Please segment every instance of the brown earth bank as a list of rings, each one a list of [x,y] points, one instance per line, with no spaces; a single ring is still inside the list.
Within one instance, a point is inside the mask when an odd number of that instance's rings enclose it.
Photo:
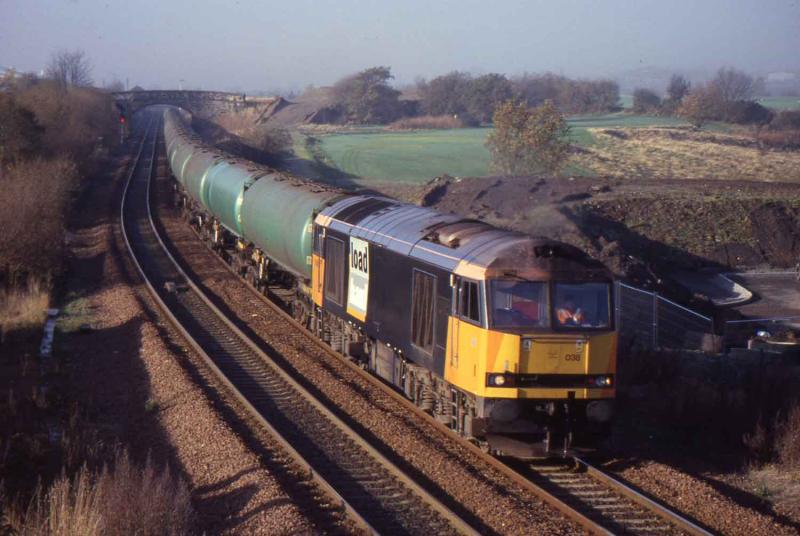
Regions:
[[[396,196],[444,211],[484,220],[496,225],[535,235],[546,236],[574,244],[604,262],[619,275],[640,286],[664,290],[673,295],[679,286],[670,278],[673,270],[709,268],[717,270],[766,266],[791,267],[800,255],[800,184],[672,179],[648,180],[605,178],[550,178],[528,177],[452,178],[443,176],[423,188],[397,187],[384,190]],[[686,290],[680,298],[691,302],[692,296]]]
[[[59,421],[77,459],[103,459],[103,452],[117,443],[127,447],[138,461],[150,456],[158,466],[168,466],[188,482],[197,516],[195,530],[201,533],[260,533],[264,534],[315,533],[324,529],[296,504],[297,491],[267,469],[270,463],[263,457],[274,456],[278,465],[279,454],[254,452],[236,430],[225,400],[198,386],[198,376],[202,376],[169,328],[153,313],[153,307],[125,251],[118,225],[119,204],[125,172],[121,166],[114,172],[89,179],[72,221],[69,267],[56,343],[58,355],[64,362],[67,379],[63,399],[70,402],[70,410]]]

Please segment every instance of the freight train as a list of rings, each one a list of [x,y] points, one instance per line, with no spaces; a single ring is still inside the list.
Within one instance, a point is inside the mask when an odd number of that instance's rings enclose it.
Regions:
[[[353,194],[291,176],[226,154],[203,143],[191,129],[186,112],[171,107],[164,114],[164,136],[179,202],[185,215],[253,286],[262,291],[282,286],[295,317],[329,345],[395,387],[438,420],[487,450],[519,457],[559,455],[607,430],[613,415],[617,347],[611,273],[578,249],[556,241],[503,230],[484,223],[375,195]]]

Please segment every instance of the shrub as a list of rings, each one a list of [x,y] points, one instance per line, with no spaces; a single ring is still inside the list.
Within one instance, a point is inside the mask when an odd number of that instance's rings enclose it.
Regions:
[[[100,144],[110,145],[116,142],[117,127],[115,114],[111,113],[113,107],[111,94],[91,88],[70,88],[64,91],[51,81],[42,81],[19,93],[16,98],[21,105],[35,113],[37,124],[44,129],[41,146],[38,153],[42,156],[68,156],[81,168],[85,168],[93,151]]]
[[[770,123],[769,128],[775,130],[800,130],[800,110],[783,110],[774,115]]]
[[[793,150],[800,149],[800,129],[796,130],[781,130],[775,131],[771,130],[761,131],[756,134],[756,138],[763,146],[774,149],[785,150]]]
[[[671,77],[666,90],[667,96],[667,100],[673,103],[677,106],[688,93],[691,86],[690,82],[683,76],[678,74],[673,74]]]
[[[661,99],[657,93],[649,89],[643,88],[637,88],[633,94],[633,111],[637,113],[652,113],[658,111],[661,105]]]
[[[724,120],[732,123],[743,124],[753,124],[764,125],[771,121],[773,114],[770,110],[758,103],[753,101],[733,101],[724,106]]]
[[[287,151],[292,145],[292,140],[290,132],[285,129],[260,125],[245,133],[243,137],[250,142],[257,148],[262,151],[272,155],[276,155]]]
[[[569,156],[570,146],[568,139],[569,127],[561,113],[548,101],[541,106],[532,109],[523,104],[509,100],[496,108],[493,120],[495,128],[488,136],[486,144],[492,155],[492,165],[495,170],[511,175],[528,174],[539,172],[555,173],[564,165]]]
[[[51,160],[35,160],[18,163],[0,176],[0,227],[3,231],[0,235],[0,281],[5,279],[7,283],[24,282],[33,277],[45,281],[59,271],[64,247],[63,234],[70,195],[77,179],[77,169],[70,159],[58,158]]]
[[[125,534],[152,535],[176,535],[190,533],[194,515],[188,488],[181,479],[172,475],[167,468],[158,471],[149,458],[143,467],[137,467],[125,451],[118,451],[112,465],[104,467],[98,474],[88,470],[84,465],[72,479],[63,475],[46,490],[38,489],[32,502],[27,509],[13,508],[9,516],[12,530],[21,536],[100,535]]]
[[[775,449],[778,459],[783,466],[788,469],[795,469],[800,468],[800,404],[793,406],[790,410],[785,421],[779,423],[776,427],[776,434]]]
[[[36,123],[35,115],[28,109],[20,105],[12,95],[7,93],[0,93],[0,167],[7,162],[15,161],[32,156],[40,149],[42,129]]]
[[[5,335],[17,329],[22,329],[40,326],[44,321],[49,303],[49,289],[36,279],[30,279],[27,285],[0,291],[0,344],[4,343]]]
[[[438,115],[438,116],[426,115],[427,116],[412,117],[400,119],[387,126],[390,130],[437,129],[448,129],[463,128],[465,124],[459,115]]]
[[[684,118],[697,128],[699,128],[708,121],[721,119],[720,98],[716,89],[710,85],[696,87],[692,92],[685,96],[677,110],[679,116]]]

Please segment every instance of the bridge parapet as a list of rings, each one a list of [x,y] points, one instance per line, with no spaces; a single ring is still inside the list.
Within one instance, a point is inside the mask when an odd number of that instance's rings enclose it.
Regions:
[[[248,97],[244,94],[217,91],[177,90],[145,90],[143,91],[129,91],[113,93],[115,101],[120,108],[129,114],[147,106],[162,104],[167,105],[179,106],[200,117],[210,118],[225,112],[232,111],[248,107],[265,108],[277,101],[277,97]]]

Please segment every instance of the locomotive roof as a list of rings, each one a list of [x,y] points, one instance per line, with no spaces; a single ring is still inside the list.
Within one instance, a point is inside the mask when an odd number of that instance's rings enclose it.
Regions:
[[[409,256],[457,274],[475,279],[494,277],[520,277],[536,279],[548,278],[560,271],[560,277],[576,278],[597,277],[607,279],[609,275],[600,263],[589,258],[577,248],[545,238],[538,238],[512,231],[499,229],[488,224],[383,197],[360,195],[345,198],[324,209],[316,218],[316,223],[332,230],[365,240],[405,256]]]

